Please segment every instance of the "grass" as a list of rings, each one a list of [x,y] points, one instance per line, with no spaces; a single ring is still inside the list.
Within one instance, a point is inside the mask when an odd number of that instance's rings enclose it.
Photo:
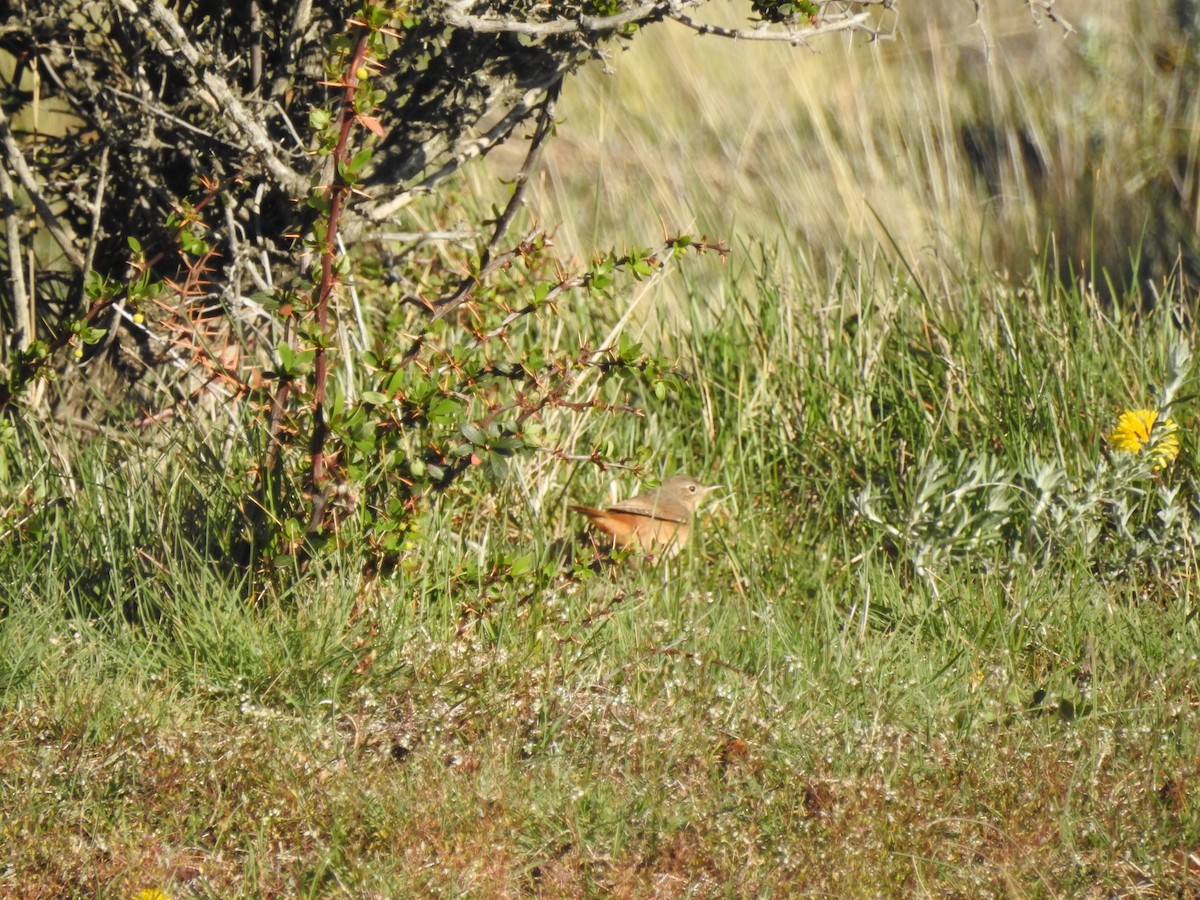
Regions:
[[[1016,461],[1033,447],[1061,453],[1077,479],[1093,466],[1111,410],[1142,398],[1177,334],[1167,314],[1121,319],[1090,299],[1048,285],[979,290],[964,320],[952,323],[896,275],[892,306],[871,312],[845,284],[836,324],[786,316],[768,281],[739,316],[687,343],[686,356],[705,377],[640,423],[603,422],[610,437],[654,442],[728,485],[689,551],[668,568],[633,562],[597,575],[554,566],[557,541],[577,529],[561,508],[531,509],[516,483],[473,485],[469,496],[444,498],[411,570],[368,582],[340,558],[255,605],[243,582],[216,564],[228,533],[218,472],[185,471],[177,449],[146,463],[89,446],[74,448],[75,473],[91,489],[4,553],[5,582],[14,585],[3,628],[0,743],[7,799],[0,807],[0,889],[17,896],[60,894],[124,896],[155,886],[179,896],[614,895],[933,894],[1071,896],[1193,889],[1197,838],[1197,627],[1189,558],[1154,574],[1122,557],[1057,545],[1049,562],[1007,567],[995,546],[947,563],[924,580],[856,514],[849,497],[869,480],[900,504],[906,484],[902,472],[932,446],[996,450]],[[37,483],[54,458],[32,445],[10,463],[13,483]],[[954,429],[946,425],[947,377],[969,372]],[[1193,497],[1193,442],[1167,477]],[[1019,374],[1059,371],[1053,390],[1029,391]],[[569,493],[587,498],[601,479],[582,472]],[[519,577],[505,561],[527,552],[536,564]],[[1033,421],[998,433],[1006,420],[1032,408]],[[1194,413],[1178,410],[1185,432],[1195,433]],[[201,516],[187,513],[198,495],[209,503]]]
[[[519,459],[504,482],[479,474],[431,504],[420,544],[396,572],[366,577],[352,546],[263,588],[232,561],[242,457],[215,434],[168,422],[150,447],[131,439],[80,440],[25,421],[0,450],[0,585],[0,895],[127,897],[155,888],[175,897],[346,896],[1191,896],[1200,891],[1200,711],[1193,521],[1197,499],[1195,381],[1184,372],[1174,398],[1184,449],[1168,470],[1152,474],[1145,457],[1109,456],[1104,437],[1121,408],[1153,406],[1172,379],[1172,349],[1193,342],[1189,291],[1177,281],[1115,276],[1108,287],[1059,277],[1077,261],[1065,251],[998,275],[989,233],[946,254],[918,247],[947,208],[980,215],[976,179],[947,168],[948,207],[916,191],[936,165],[919,145],[892,186],[908,198],[896,203],[877,192],[880,159],[833,141],[854,133],[828,116],[829,132],[788,152],[845,153],[846,185],[913,227],[851,215],[840,232],[798,212],[819,178],[795,172],[730,204],[725,222],[694,216],[701,230],[735,236],[727,266],[688,265],[668,283],[652,282],[628,328],[664,350],[688,376],[675,397],[630,396],[645,415],[548,418],[546,444],[586,453],[599,446],[725,485],[684,554],[666,566],[631,559],[593,569],[566,505],[633,491],[632,479],[538,453]],[[562,245],[579,226],[581,245],[628,240],[574,187]],[[567,311],[563,332],[594,344],[622,314],[581,305]],[[952,95],[934,68],[905,102],[934,105]],[[808,221],[814,241],[738,225]],[[714,118],[739,108],[728,94],[695,86]],[[904,123],[895,107],[880,120],[880,145]],[[699,165],[725,166],[719,129]],[[1066,113],[1045,98],[1030,112],[1048,122]],[[673,184],[655,170],[648,185],[659,194]],[[933,58],[904,44],[908,66]],[[767,152],[745,138],[746,160]]]
[[[983,3],[978,25],[974,6],[950,1],[902,12],[897,39],[848,49],[831,40],[814,53],[796,53],[792,47],[699,40],[683,27],[653,29],[607,60],[611,76],[599,64],[585,71],[563,101],[559,139],[550,149],[537,207],[556,228],[560,245],[585,259],[596,245],[648,242],[648,231],[690,229],[713,236],[740,236],[788,247],[826,278],[835,272],[846,248],[895,247],[912,265],[936,281],[947,269],[975,267],[980,277],[1020,278],[1055,246],[1063,280],[1089,280],[1104,294],[1109,276],[1122,286],[1196,272],[1194,239],[1197,112],[1188,35],[1162,6],[1143,0],[1113,8],[1077,0],[1058,1],[1054,8],[1079,31],[1072,38],[1050,23],[1034,29],[1025,4]],[[726,4],[730,23],[739,21],[739,6]]]

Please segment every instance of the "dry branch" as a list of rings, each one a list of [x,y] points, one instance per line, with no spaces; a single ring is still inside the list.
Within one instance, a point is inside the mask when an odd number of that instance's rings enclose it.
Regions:
[[[361,6],[350,0],[222,0],[165,4],[154,0],[13,0],[0,15],[0,49],[18,62],[14,75],[0,75],[0,150],[14,199],[26,194],[65,258],[66,266],[38,262],[37,323],[30,317],[32,273],[10,259],[10,320],[27,341],[36,326],[55,336],[79,309],[79,295],[90,268],[117,286],[129,275],[131,237],[143,248],[154,279],[183,285],[189,276],[172,226],[215,184],[205,222],[194,220],[197,235],[215,250],[206,286],[178,297],[178,316],[192,316],[191,305],[237,311],[229,332],[246,344],[246,358],[268,357],[288,326],[242,292],[293,289],[307,264],[295,242],[309,233],[315,213],[295,201],[328,176],[305,118],[329,104],[326,66],[333,42]],[[669,20],[715,38],[800,42],[830,31],[875,31],[867,12],[892,5],[890,0],[820,0],[821,15],[811,20],[727,28],[702,22],[706,0],[617,0],[612,15],[599,15],[594,0],[429,0],[411,5],[413,16],[392,35],[371,81],[384,95],[379,116],[387,123],[386,135],[372,140],[372,158],[354,185],[357,197],[341,219],[338,236],[350,242],[412,232],[410,252],[430,240],[479,240],[480,274],[492,272],[547,132],[551,102],[571,72],[646,27]],[[534,138],[508,206],[495,228],[393,227],[395,216],[416,198],[433,196],[452,175],[529,128]],[[35,100],[22,87],[21,72],[40,75],[39,102],[51,98],[69,108],[73,121],[65,137],[13,132],[10,120]],[[173,367],[127,320],[101,310],[113,344],[133,347],[150,366]],[[430,316],[445,316],[466,303],[474,289],[467,278],[444,298],[424,301]],[[4,237],[10,245],[32,247],[24,219],[6,216]]]
[[[71,226],[63,222],[54,212],[44,196],[10,128],[10,124],[2,105],[0,105],[0,141],[3,145],[6,159],[35,207],[39,217],[71,264],[82,270],[86,258],[78,251],[79,241]]]

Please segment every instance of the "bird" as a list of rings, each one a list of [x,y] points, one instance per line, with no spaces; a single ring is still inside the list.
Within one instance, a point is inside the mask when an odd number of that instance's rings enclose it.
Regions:
[[[704,496],[717,487],[703,485],[688,476],[679,475],[668,478],[659,487],[624,500],[604,509],[583,505],[570,505],[570,509],[583,515],[596,527],[610,537],[615,546],[623,548],[636,548],[652,553],[663,549],[672,555],[679,551],[690,535],[693,517]]]

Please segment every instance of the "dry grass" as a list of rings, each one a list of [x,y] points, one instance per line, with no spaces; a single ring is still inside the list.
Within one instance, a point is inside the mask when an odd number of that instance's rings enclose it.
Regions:
[[[1049,22],[1036,29],[1022,4],[988,3],[978,26],[970,3],[944,0],[904,8],[897,40],[873,45],[827,41],[814,53],[783,46],[753,46],[697,37],[681,28],[656,28],[611,57],[612,76],[594,66],[569,86],[536,209],[557,229],[560,243],[582,256],[595,246],[647,243],[663,232],[690,230],[730,240],[788,247],[826,273],[837,268],[846,253],[871,255],[875,246],[888,247],[934,277],[941,266],[1020,276],[1053,245],[1069,281],[1071,270],[1104,286],[1105,270],[1122,286],[1134,281],[1133,255],[1141,253],[1140,278],[1162,277],[1174,269],[1182,249],[1185,273],[1195,276],[1197,99],[1190,87],[1197,63],[1161,4],[1144,2],[1101,7],[1080,0],[1055,6],[1080,30],[1074,37]]]
[[[750,708],[736,735],[704,722],[700,696],[635,705],[597,696],[594,689],[562,697],[565,706],[540,720],[553,736],[530,733],[531,720],[413,721],[409,696],[378,697],[355,713],[313,722],[252,709],[239,716],[188,711],[161,695],[143,698],[157,713],[132,712],[102,740],[87,739],[81,708],[67,721],[51,710],[32,708],[4,718],[3,762],[8,803],[0,820],[0,893],[6,896],[131,896],[151,886],[178,896],[262,897],[321,896],[632,897],[809,894],[844,896],[1193,896],[1200,890],[1195,793],[1200,763],[1172,746],[1169,734],[1027,714],[964,732],[952,727],[922,735],[895,726],[832,720],[794,708]],[[1135,847],[1149,842],[1159,849],[1152,864]],[[40,735],[37,741],[12,741],[19,733]],[[426,737],[412,742],[414,723]]]

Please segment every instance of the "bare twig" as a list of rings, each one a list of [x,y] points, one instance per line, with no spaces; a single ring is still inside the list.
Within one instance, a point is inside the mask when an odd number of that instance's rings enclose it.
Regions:
[[[983,44],[985,61],[990,63],[992,59],[992,43],[987,26],[983,19],[983,6],[984,0],[972,0],[975,14],[975,19],[972,26],[979,30]]]
[[[3,144],[6,157],[14,173],[36,208],[39,216],[68,260],[77,268],[82,269],[86,260],[79,250],[79,240],[69,225],[64,223],[57,217],[44,197],[11,131],[8,119],[0,105],[0,140]]]
[[[530,139],[530,146],[522,166],[515,179],[513,192],[505,209],[497,221],[491,238],[481,259],[485,260],[493,254],[505,236],[519,208],[523,205],[525,191],[532,173],[537,165],[546,140],[553,130],[555,104],[562,85],[561,80],[550,87],[548,94],[540,112],[534,132]]]
[[[673,12],[667,17],[703,35],[711,35],[735,40],[787,42],[796,45],[806,44],[811,38],[832,33],[851,31],[861,31],[876,34],[866,23],[870,15],[865,12],[833,18],[799,29],[780,30],[767,28],[745,29],[734,29],[696,21],[689,16],[680,12]]]
[[[386,219],[413,200],[417,196],[430,193],[437,184],[455,172],[472,159],[483,156],[508,139],[514,129],[527,119],[534,109],[543,103],[550,90],[562,81],[566,69],[558,69],[545,78],[542,83],[531,88],[513,108],[482,136],[461,144],[446,163],[411,188],[372,208],[368,214],[371,220],[378,221]]]
[[[106,142],[103,148],[98,166],[97,182],[91,209],[92,213],[87,252],[83,270],[85,275],[92,269],[101,228],[101,218],[103,207],[104,196],[107,186],[109,167],[109,146]]]
[[[433,7],[450,26],[480,33],[512,33],[534,38],[579,34],[592,39],[623,31],[630,26],[639,26],[667,18],[671,18],[700,33],[741,40],[777,41],[803,45],[808,38],[830,33],[848,31],[865,31],[877,36],[877,32],[865,24],[869,14],[863,12],[830,12],[827,5],[816,22],[804,27],[736,29],[699,22],[685,13],[685,8],[697,4],[683,0],[652,0],[612,16],[565,16],[534,22],[513,18],[476,16],[464,12],[468,2],[458,1]],[[890,8],[895,0],[862,0],[854,6],[875,5]],[[1049,7],[1053,0],[1025,0]]]
[[[134,102],[152,114],[194,133],[213,141],[218,141],[234,148],[236,145],[221,138],[209,131],[168,112],[160,106],[126,91],[121,90],[108,85],[102,85],[101,89],[117,97]]]
[[[435,304],[435,311],[432,317],[433,321],[441,319],[466,301],[480,283],[485,273],[492,271],[493,257],[523,201],[526,186],[539,158],[546,139],[552,131],[554,104],[561,82],[551,90],[544,103],[522,167],[515,179],[515,187],[507,205],[497,220],[490,239],[480,257],[479,276],[469,276],[463,279],[454,294]]]
[[[394,242],[419,244],[443,242],[453,242],[462,243],[474,240],[480,236],[477,230],[465,230],[443,231],[387,232],[375,233],[364,236],[372,240],[380,242]]]
[[[10,273],[9,280],[13,306],[16,349],[25,350],[33,340],[32,331],[33,317],[22,264],[22,250],[15,198],[14,186],[6,167],[0,165],[0,194],[3,198],[3,213]],[[4,346],[0,350],[7,357],[8,346]]]
[[[138,26],[160,51],[180,69],[189,69],[192,75],[200,80],[261,158],[267,169],[286,190],[298,196],[307,192],[307,180],[277,157],[276,145],[259,123],[212,65],[206,64],[201,53],[191,42],[176,16],[167,8],[152,0],[115,0],[119,5],[132,15]]]
[[[263,72],[263,25],[261,4],[256,0],[250,0],[249,29],[251,37],[250,56],[250,86],[251,92],[256,92],[261,84]]]
[[[550,288],[537,304],[530,304],[510,312],[496,327],[474,339],[468,346],[473,348],[501,336],[518,320],[556,302],[561,295],[568,291],[585,285],[591,277],[588,273],[567,276]],[[728,254],[728,249],[722,244],[697,243],[692,246],[703,253],[710,250],[722,255]],[[648,258],[657,258],[667,256],[676,245],[672,240],[647,253]],[[617,267],[628,265],[633,259],[627,256],[614,261]],[[615,331],[601,344],[600,351],[606,350],[615,336]]]
[[[282,58],[292,61],[297,60],[300,54],[300,45],[311,23],[313,0],[297,0],[293,13],[292,20]],[[271,86],[271,96],[276,97],[282,96],[287,89],[295,73],[294,69],[290,66],[278,72]]]
[[[1054,0],[1025,0],[1025,4],[1029,10],[1031,17],[1036,24],[1040,25],[1042,17],[1056,24],[1063,29],[1064,36],[1075,33],[1076,29],[1066,20],[1060,16],[1054,8]]]
[[[587,463],[594,465],[602,471],[607,471],[611,469],[616,469],[634,472],[640,471],[640,467],[635,464],[630,464],[618,461],[606,460],[598,450],[590,454],[574,454],[558,448],[540,447],[536,450],[560,461]],[[629,410],[635,414],[641,414],[641,410]]]
[[[679,5],[678,0],[651,0],[624,12],[609,16],[584,16],[576,18],[557,18],[542,22],[531,22],[505,18],[486,18],[472,15],[462,12],[470,3],[457,0],[457,2],[434,4],[431,11],[440,12],[443,20],[454,27],[482,33],[512,33],[535,37],[545,37],[575,33],[597,35],[612,34],[632,24],[638,24],[660,18],[673,8]]]

